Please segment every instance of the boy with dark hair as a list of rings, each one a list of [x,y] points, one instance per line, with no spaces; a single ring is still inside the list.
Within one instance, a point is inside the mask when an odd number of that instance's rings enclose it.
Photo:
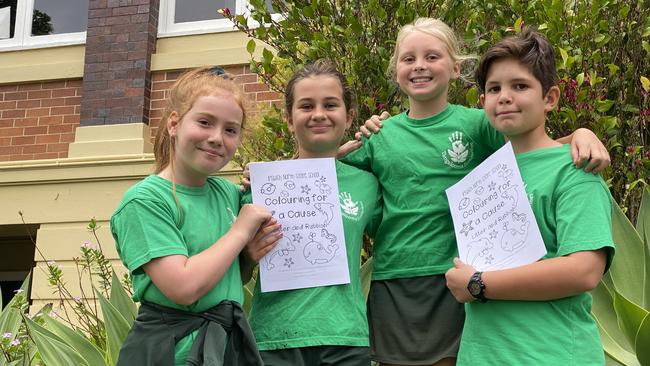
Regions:
[[[547,249],[547,255],[541,261],[515,268],[481,273],[456,258],[452,269],[446,273],[447,285],[458,301],[466,303],[466,316],[457,365],[604,365],[604,356],[597,327],[591,316],[591,295],[587,292],[597,286],[612,259],[614,248],[611,232],[611,196],[601,177],[573,168],[567,145],[562,145],[549,137],[545,129],[545,115],[556,107],[560,94],[555,66],[555,53],[548,40],[537,32],[526,30],[518,35],[504,39],[491,47],[480,60],[477,77],[482,93],[480,98],[491,125],[511,141],[531,205]]]

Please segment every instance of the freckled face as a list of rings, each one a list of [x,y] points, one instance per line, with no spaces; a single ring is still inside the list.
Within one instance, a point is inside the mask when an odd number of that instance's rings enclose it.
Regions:
[[[179,122],[178,116],[175,112],[170,115],[168,126],[169,133],[175,140],[174,167],[178,183],[192,186],[204,184],[207,177],[225,166],[232,158],[240,143],[243,116],[243,112],[234,98],[230,95],[211,95],[198,97],[188,112],[187,112]]]

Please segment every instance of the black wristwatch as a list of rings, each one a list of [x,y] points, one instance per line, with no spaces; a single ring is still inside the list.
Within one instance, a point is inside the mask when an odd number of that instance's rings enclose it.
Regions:
[[[482,272],[478,271],[473,274],[468,283],[467,288],[471,295],[475,298],[479,300],[483,303],[487,302],[489,300],[485,296],[485,289],[486,287],[484,283],[481,278]]]

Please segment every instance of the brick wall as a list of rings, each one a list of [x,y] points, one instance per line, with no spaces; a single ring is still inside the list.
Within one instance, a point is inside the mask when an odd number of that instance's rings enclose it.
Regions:
[[[68,144],[74,141],[74,130],[80,124],[81,80],[68,80],[66,81],[44,82],[15,85],[0,85],[0,161],[67,158],[68,154]],[[236,82],[240,83],[258,111],[268,107],[273,103],[280,104],[283,97],[278,93],[273,92],[264,84],[259,82],[256,74],[252,73],[247,65],[225,67],[226,71],[235,77]],[[183,71],[169,71],[167,72],[154,72],[150,108],[150,119],[152,130],[152,142],[162,115],[166,92]]]
[[[74,130],[79,124],[79,119],[81,95],[81,80],[68,80],[66,81],[44,82],[15,85],[0,85],[0,161],[65,158],[68,154],[68,144],[74,141]]]
[[[254,117],[255,111],[260,111],[271,106],[272,102],[280,106],[284,96],[276,92],[270,91],[269,87],[258,80],[258,76],[250,71],[250,67],[246,65],[233,66],[225,67],[226,72],[233,76],[235,81],[240,84],[252,103],[254,109],[250,115]],[[166,92],[183,72],[184,70],[179,71],[173,71],[152,73],[152,87],[150,113],[150,125],[152,133],[152,143],[161,119],[165,104]]]

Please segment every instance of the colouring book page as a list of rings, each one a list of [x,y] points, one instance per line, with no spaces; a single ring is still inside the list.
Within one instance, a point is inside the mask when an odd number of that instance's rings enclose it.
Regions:
[[[268,208],[282,225],[283,236],[275,248],[260,261],[260,279],[262,292],[345,284],[350,282],[347,255],[341,214],[335,162],[332,157],[322,159],[303,159],[250,164],[251,188],[254,203]]]
[[[546,254],[546,249],[528,199],[511,144],[509,142],[488,158],[460,181],[446,191],[452,215],[460,259],[480,271],[504,269],[516,267],[537,261]]]

